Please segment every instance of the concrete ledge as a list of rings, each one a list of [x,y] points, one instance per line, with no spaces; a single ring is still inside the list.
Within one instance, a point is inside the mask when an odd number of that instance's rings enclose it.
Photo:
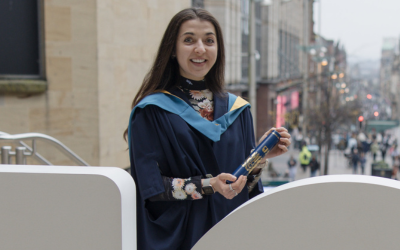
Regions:
[[[1,79],[0,82],[0,93],[11,94],[37,94],[45,92],[47,89],[47,81],[45,80],[20,79]]]
[[[130,175],[125,171],[116,167],[48,166],[26,165],[0,165],[0,222],[0,249],[65,250],[75,249],[94,250],[136,250],[136,196],[135,183]]]
[[[378,249],[393,250],[399,249],[398,234],[398,225],[400,225],[400,217],[396,215],[400,206],[400,182],[386,178],[360,175],[330,175],[304,179],[288,183],[269,190],[245,203],[236,209],[207,232],[191,250],[216,249],[249,249],[268,249],[291,250],[295,249],[308,250],[335,250],[339,249],[364,250],[374,250]]]

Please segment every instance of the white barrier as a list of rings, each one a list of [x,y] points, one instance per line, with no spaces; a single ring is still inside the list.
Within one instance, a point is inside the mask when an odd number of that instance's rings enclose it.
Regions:
[[[73,249],[96,250],[107,250],[114,249],[128,250],[136,249],[136,198],[134,181],[127,172],[119,168],[103,167],[77,167],[6,165],[0,165],[0,249],[27,250],[69,250]]]
[[[266,249],[291,250],[295,249],[314,250],[346,249],[353,250],[400,249],[399,231],[400,225],[400,182],[393,180],[378,177],[354,175],[336,175],[310,178],[286,184],[271,190],[244,204],[229,215],[203,236],[192,250],[215,249]]]

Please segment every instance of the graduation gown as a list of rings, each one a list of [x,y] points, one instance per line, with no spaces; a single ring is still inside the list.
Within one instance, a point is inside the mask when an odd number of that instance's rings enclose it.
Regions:
[[[129,151],[131,163],[131,172],[137,187],[137,248],[142,250],[151,249],[189,249],[214,225],[239,206],[254,196],[264,192],[260,181],[249,195],[246,185],[242,192],[232,200],[228,200],[218,193],[208,196],[203,194],[203,199],[195,200],[160,201],[152,202],[147,199],[153,196],[165,192],[162,176],[178,178],[186,178],[211,174],[215,176],[221,173],[232,173],[247,157],[255,146],[252,118],[249,107],[243,108],[235,120],[224,129],[219,139],[208,135],[206,136],[196,124],[191,125],[180,116],[164,109],[160,106],[150,104],[137,107],[132,111],[129,126]],[[228,97],[214,95],[214,116],[216,120],[228,112]],[[186,96],[178,88],[172,88],[169,92],[184,101],[192,109]],[[199,121],[211,123],[197,114]]]

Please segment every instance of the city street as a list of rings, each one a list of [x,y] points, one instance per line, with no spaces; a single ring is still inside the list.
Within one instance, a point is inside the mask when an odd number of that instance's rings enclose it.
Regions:
[[[299,159],[299,150],[291,147],[287,153],[283,155],[269,160],[272,164],[273,168],[278,172],[280,176],[276,178],[272,178],[268,176],[268,171],[263,172],[262,180],[275,181],[287,181],[288,179],[284,177],[284,173],[288,170],[288,160],[292,154],[297,162],[297,169],[296,180],[302,179],[310,177],[310,172],[309,167],[304,173],[300,166]],[[353,169],[348,164],[348,160],[344,156],[341,150],[334,149],[330,151],[328,175],[343,174],[353,174]],[[366,157],[365,172],[366,175],[371,175],[371,169],[372,157],[370,153],[367,153]],[[324,159],[322,153],[322,160],[317,160],[320,164],[320,169],[323,169],[324,165]],[[386,162],[391,166],[392,161],[388,155],[386,157]],[[379,152],[376,159],[381,161],[381,156]],[[357,174],[361,174],[361,169],[359,166]],[[317,176],[322,175],[318,171]]]

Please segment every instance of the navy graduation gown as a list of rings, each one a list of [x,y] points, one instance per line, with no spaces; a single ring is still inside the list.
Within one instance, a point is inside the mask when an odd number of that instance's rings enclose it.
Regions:
[[[246,185],[241,193],[232,200],[228,200],[218,193],[210,196],[203,195],[203,199],[198,200],[170,201],[160,201],[154,202],[148,201],[149,197],[165,192],[161,175],[169,177],[184,178],[209,174],[216,176],[222,172],[231,173],[243,162],[255,145],[251,113],[248,107],[244,109],[236,119],[221,136],[219,141],[214,142],[197,130],[192,127],[176,114],[166,111],[156,105],[149,105],[142,108],[137,108],[130,121],[130,146],[131,172],[137,186],[137,235],[138,249],[169,249],[190,249],[209,229],[232,211],[250,198],[263,192],[261,181],[249,195]],[[214,118],[216,119],[228,112],[228,98],[214,95]],[[180,90],[174,88],[169,91],[190,104],[186,97]]]

